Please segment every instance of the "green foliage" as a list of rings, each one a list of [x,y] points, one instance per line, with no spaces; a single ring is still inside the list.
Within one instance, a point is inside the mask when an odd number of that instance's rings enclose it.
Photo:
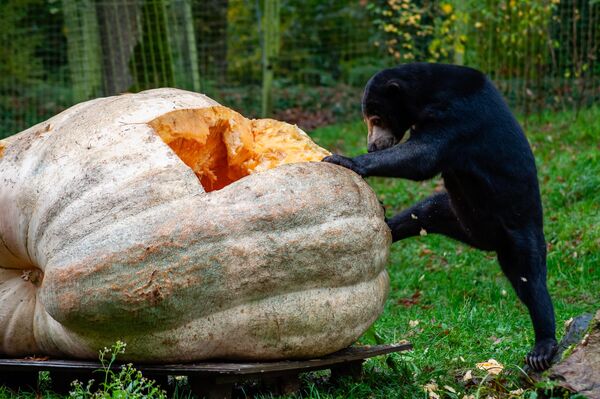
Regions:
[[[402,63],[416,60],[441,61],[448,62],[462,58],[466,51],[468,64],[478,66],[487,71],[498,69],[503,72],[514,72],[515,67],[521,67],[527,63],[549,61],[539,57],[544,47],[551,18],[560,0],[545,1],[541,0],[508,1],[500,0],[474,1],[421,1],[399,0],[380,0],[369,4],[369,9],[375,17],[374,23],[379,31],[381,40],[378,44],[384,46],[389,54]],[[531,54],[536,54],[535,59],[530,60]],[[496,51],[501,48],[502,52]]]
[[[253,0],[205,0],[201,1],[187,0],[191,2],[193,13],[193,24],[196,35],[196,43],[198,54],[200,77],[205,83],[217,82],[221,86],[226,82],[228,74],[228,68],[237,74],[231,80],[247,83],[244,74],[248,72],[247,67],[256,68],[253,72],[258,73],[260,69],[260,58],[253,58],[254,64],[247,62],[250,55],[259,56],[258,33],[256,26],[256,20],[252,12]]]
[[[282,47],[279,64],[277,70],[278,74],[300,82],[319,85],[331,85],[340,81],[348,83],[348,76],[343,73],[342,64],[345,60],[360,58],[374,57],[380,53],[372,46],[366,46],[357,48],[352,44],[361,43],[368,44],[371,36],[371,30],[366,9],[360,2],[339,0],[316,0],[302,1],[282,0]]]
[[[600,77],[600,63],[596,60],[600,45],[600,14],[597,3],[577,0],[465,0],[376,0],[368,4],[378,36],[376,44],[385,49],[389,57],[398,62],[421,61],[449,62],[476,67],[488,73],[500,87],[511,104],[525,113],[530,113],[534,106],[539,112],[549,106],[555,109],[579,108],[586,104],[592,104],[598,95],[597,87]]]
[[[8,0],[0,3],[0,43],[3,43],[0,47],[0,93],[11,87],[17,87],[17,85],[27,85],[37,82],[43,75],[42,59],[36,53],[36,49],[41,45],[43,38],[41,32],[36,31],[27,25],[28,14],[33,6],[40,0]]]
[[[372,46],[367,45],[371,39],[371,29],[366,8],[358,2],[342,0],[314,1],[281,0],[280,50],[275,65],[275,76],[284,78],[296,84],[301,83],[313,85],[330,86],[340,82],[349,83],[349,74],[353,70],[350,65],[359,66],[355,59],[380,58],[380,52]],[[227,47],[228,59],[228,71],[230,78],[238,82],[246,83],[255,82],[261,71],[260,33],[263,29],[262,16],[264,12],[263,1],[230,1],[228,9]]]
[[[0,139],[1,139],[17,132],[25,127],[31,126],[43,120],[50,118],[63,110],[71,104],[72,100],[72,92],[70,88],[62,85],[44,82],[40,82],[31,86],[24,87],[22,91],[11,92],[4,96],[0,90]]]
[[[42,0],[8,0],[0,2],[0,121],[7,121],[7,127],[3,123],[0,130],[0,139],[17,130],[10,124],[17,124],[24,119],[28,119],[35,115],[35,111],[30,108],[18,109],[19,105],[28,102],[24,97],[28,94],[28,89],[40,83],[44,77],[44,70],[43,59],[38,53],[38,48],[42,45],[44,37],[41,31],[29,25],[29,14],[35,6],[39,5]]]
[[[102,62],[99,29],[95,2],[91,0],[62,0],[62,9],[65,34],[67,38],[69,67],[73,96],[73,100],[77,103],[99,95],[102,82],[101,67]]]
[[[218,36],[206,37],[211,42],[216,43],[216,46],[226,46],[227,54],[227,72],[230,79],[240,84],[257,83],[259,82],[257,78],[261,73],[262,60],[261,55],[259,18],[260,14],[259,1],[236,1],[229,5],[227,12],[227,20],[231,22],[227,26],[227,30],[226,43],[220,42]]]
[[[125,353],[126,344],[118,340],[111,348],[105,348],[99,352],[99,358],[102,365],[102,369],[97,371],[101,374],[101,380],[98,389],[94,389],[95,380],[90,380],[85,385],[81,382],[77,381],[72,382],[73,389],[70,393],[69,398],[75,399],[166,399],[166,393],[157,386],[155,382],[146,378],[130,364],[121,366],[120,371],[114,371],[112,367],[116,360],[118,355]]]
[[[384,47],[388,54],[398,62],[427,61],[450,61],[456,52],[464,53],[464,42],[467,38],[458,32],[458,20],[463,21],[467,18],[464,14],[456,12],[452,4],[448,2],[399,0],[381,0],[369,3],[368,8],[375,18],[373,22],[379,31],[380,38],[375,45]]]
[[[494,70],[499,77],[515,77],[517,70],[521,71],[521,75],[531,76],[540,70],[540,65],[549,61],[548,57],[543,57],[547,42],[550,22],[553,15],[557,9],[560,0],[545,1],[535,0],[506,1],[502,0],[489,0],[485,2],[472,1],[469,6],[470,12],[469,52],[467,62],[473,65],[477,65],[485,70]]]

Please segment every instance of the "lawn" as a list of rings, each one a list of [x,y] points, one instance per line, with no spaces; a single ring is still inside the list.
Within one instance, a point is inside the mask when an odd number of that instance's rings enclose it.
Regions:
[[[477,251],[444,237],[429,235],[403,241],[393,245],[389,264],[391,291],[384,313],[375,325],[376,334],[386,343],[408,338],[415,346],[410,354],[392,356],[393,363],[381,358],[367,361],[365,378],[359,382],[347,381],[338,386],[329,385],[321,373],[304,376],[303,396],[314,398],[444,398],[515,397],[536,398],[534,391],[523,382],[521,369],[524,356],[533,344],[533,334],[525,307],[519,303],[508,282],[503,276],[493,254]],[[528,119],[526,131],[536,156],[545,212],[545,231],[548,244],[549,288],[556,307],[558,334],[562,334],[564,322],[570,318],[599,308],[600,274],[600,107],[582,111],[576,120],[572,113],[542,115]],[[421,183],[383,178],[368,178],[369,182],[387,208],[388,217],[442,187],[439,180]],[[323,127],[312,132],[312,137],[322,146],[347,155],[356,155],[366,151],[365,128],[361,122]],[[498,377],[486,377],[486,372],[476,369],[475,364],[492,358],[504,365],[504,372]],[[375,343],[372,332],[361,339],[365,343]],[[14,397],[0,388],[0,399]],[[469,371],[473,378],[465,382],[463,378]]]

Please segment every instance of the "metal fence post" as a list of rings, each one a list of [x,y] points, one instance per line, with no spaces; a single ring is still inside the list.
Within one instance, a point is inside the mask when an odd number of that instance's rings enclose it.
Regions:
[[[190,89],[196,92],[200,92],[201,87],[197,46],[196,38],[194,28],[194,18],[192,10],[192,0],[172,0],[168,5],[168,20],[169,26],[168,33],[172,55],[175,83],[175,87]]]
[[[80,102],[99,95],[102,83],[101,66],[100,34],[94,1],[88,0],[77,1],[73,0],[63,0],[63,12],[67,42],[68,63],[72,87],[72,102]]]
[[[264,8],[262,22],[262,96],[261,113],[264,118],[271,114],[273,105],[272,96],[272,88],[274,73],[274,66],[279,51],[280,35],[279,37],[280,15],[280,0],[263,0]]]

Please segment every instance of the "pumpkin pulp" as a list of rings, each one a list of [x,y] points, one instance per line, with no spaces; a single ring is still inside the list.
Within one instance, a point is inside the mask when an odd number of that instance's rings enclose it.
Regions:
[[[308,135],[294,125],[270,119],[251,120],[228,108],[221,106],[214,106],[200,109],[188,109],[172,111],[152,120],[149,124],[161,138],[187,166],[192,169],[207,192],[220,189],[237,180],[252,173],[259,172],[289,163],[319,161],[330,153],[313,142]]]

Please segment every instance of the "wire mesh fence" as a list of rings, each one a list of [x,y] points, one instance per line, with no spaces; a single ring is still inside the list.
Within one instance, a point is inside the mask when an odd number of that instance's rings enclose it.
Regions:
[[[367,79],[379,69],[414,60],[461,63],[481,69],[490,75],[513,108],[525,114],[547,110],[578,109],[600,100],[600,0],[487,0],[483,1],[334,0],[3,0],[0,8],[0,137],[12,134],[49,117],[74,104],[91,98],[164,86],[171,86],[202,92],[249,116],[265,114],[297,123],[307,129],[360,116],[360,96]]]

